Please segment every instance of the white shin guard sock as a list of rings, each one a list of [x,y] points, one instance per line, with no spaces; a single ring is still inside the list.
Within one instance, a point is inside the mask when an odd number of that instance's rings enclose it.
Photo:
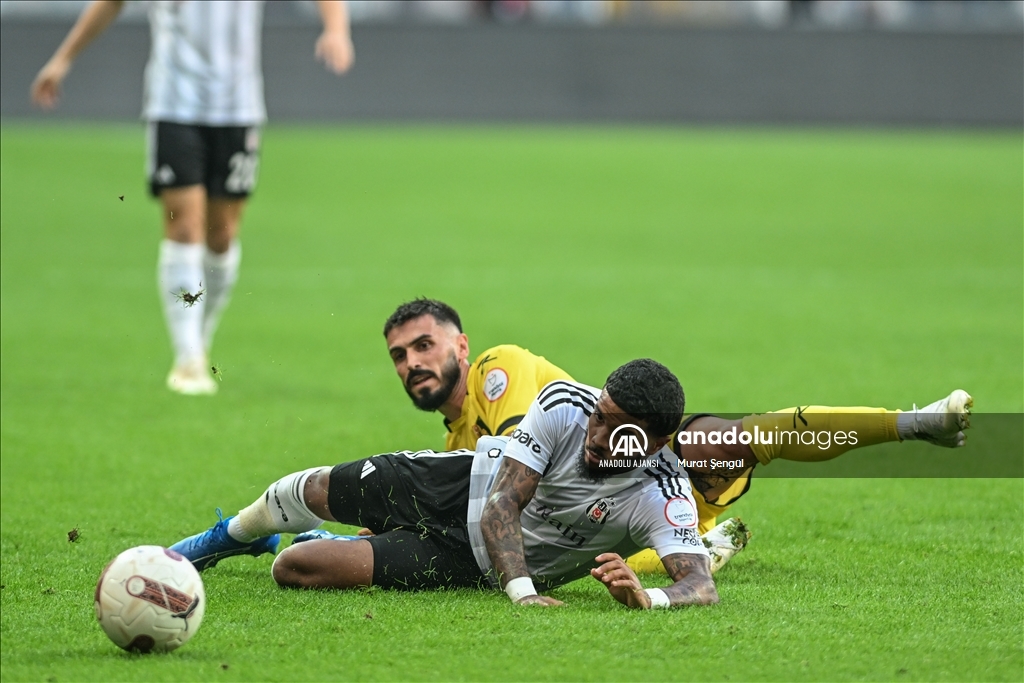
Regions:
[[[190,305],[181,299],[182,292],[197,294],[205,285],[203,281],[203,261],[204,245],[181,243],[165,239],[161,242],[158,261],[158,280],[159,292],[176,358],[176,365],[204,356],[202,326],[205,303],[204,296]]]
[[[248,542],[277,533],[300,533],[317,528],[324,520],[313,514],[305,504],[303,493],[307,478],[325,468],[317,467],[288,475],[270,485],[265,493],[251,505],[241,510],[237,516],[229,522],[228,533],[234,539],[243,542]]]
[[[222,254],[215,253],[208,248],[204,249],[204,284],[206,288],[206,303],[203,316],[202,331],[204,345],[207,352],[212,348],[212,341],[222,314],[230,300],[231,294],[238,277],[241,255],[240,242],[233,239],[227,251]]]

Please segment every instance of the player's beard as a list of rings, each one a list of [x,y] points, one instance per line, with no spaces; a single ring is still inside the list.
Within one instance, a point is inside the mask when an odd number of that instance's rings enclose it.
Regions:
[[[615,468],[591,468],[586,461],[586,442],[581,445],[576,457],[576,464],[577,474],[582,478],[591,482],[601,482],[616,474],[622,474],[623,470]]]
[[[412,370],[406,378],[406,391],[416,407],[421,410],[429,412],[435,411],[446,402],[459,382],[461,373],[460,365],[453,350],[441,370],[441,377],[437,378],[436,374],[428,370]],[[440,387],[433,391],[423,389],[418,395],[409,386],[412,381],[423,376],[433,377],[439,379]]]

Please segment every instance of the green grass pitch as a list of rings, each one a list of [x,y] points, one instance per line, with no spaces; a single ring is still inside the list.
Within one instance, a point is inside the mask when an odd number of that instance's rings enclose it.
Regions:
[[[269,575],[270,557],[229,560],[204,575],[209,603],[202,629],[186,647],[167,656],[131,657],[109,643],[93,619],[92,590],[103,564],[130,545],[171,543],[212,524],[216,505],[233,514],[284,473],[406,447],[442,447],[440,419],[413,410],[396,379],[381,338],[382,321],[399,302],[421,294],[444,298],[461,311],[475,353],[497,343],[519,343],[594,384],[627,359],[651,355],[675,369],[687,391],[689,411],[755,412],[809,403],[911,407],[962,387],[974,393],[977,412],[1024,412],[1024,176],[1020,133],[584,128],[268,128],[260,182],[243,227],[244,267],[213,354],[224,375],[215,399],[173,396],[162,387],[171,357],[154,289],[159,212],[144,192],[142,127],[4,125],[2,129],[0,444],[2,451],[1,657],[3,681],[584,680],[1021,680],[1024,669],[1024,487],[1021,480],[763,479],[734,508],[755,532],[751,546],[717,576],[721,605],[642,614],[621,609],[598,584],[583,580],[554,591],[569,606],[559,610],[514,608],[502,593],[297,592],[277,589]]]

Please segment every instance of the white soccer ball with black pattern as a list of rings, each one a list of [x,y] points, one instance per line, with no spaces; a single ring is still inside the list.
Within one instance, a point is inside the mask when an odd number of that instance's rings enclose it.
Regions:
[[[205,608],[205,593],[200,575],[190,562],[177,552],[158,546],[139,546],[122,552],[102,571],[95,593],[95,609],[100,625],[111,640],[125,650],[143,653],[172,651],[192,638],[201,624]]]

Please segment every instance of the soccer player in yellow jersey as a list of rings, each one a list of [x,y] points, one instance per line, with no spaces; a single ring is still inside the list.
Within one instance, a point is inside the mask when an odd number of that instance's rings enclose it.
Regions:
[[[486,350],[470,365],[468,338],[454,309],[439,301],[418,299],[400,306],[385,324],[384,332],[390,355],[404,387],[416,407],[425,411],[439,411],[443,416],[447,434],[445,450],[474,449],[478,438],[484,435],[505,436],[514,430],[543,386],[557,379],[572,380],[570,375],[545,359],[515,345],[501,345]]]
[[[878,408],[839,408],[808,406],[730,420],[708,415],[694,415],[685,420],[670,447],[686,462],[706,464],[687,467],[697,505],[699,530],[711,547],[713,570],[720,567],[746,544],[750,534],[737,519],[716,526],[717,518],[748,491],[753,467],[779,459],[810,462],[831,459],[853,448],[906,439],[922,439],[947,447],[962,446],[972,400],[967,393],[959,390],[925,408],[904,413]],[[485,350],[471,364],[469,343],[456,310],[441,301],[418,299],[400,305],[385,323],[384,331],[389,353],[405,389],[417,409],[441,412],[447,432],[445,450],[474,449],[478,438],[484,435],[504,436],[513,432],[542,387],[555,380],[572,380],[570,375],[544,358],[515,345],[502,345]],[[763,443],[753,440],[720,438],[728,433],[766,434],[789,426],[804,432],[855,428],[859,436],[856,443],[832,444],[824,450],[815,443]],[[636,571],[664,571],[655,552],[649,550],[630,558],[629,565]],[[715,462],[742,463],[727,470],[708,465]],[[685,433],[700,432],[704,439],[688,439]]]
[[[445,419],[444,425],[448,431],[445,450],[474,449],[477,439],[483,435],[507,435],[518,426],[531,402],[535,399],[540,389],[550,382],[560,379],[572,379],[567,373],[545,359],[515,345],[501,345],[486,350],[470,365],[466,377],[466,390],[459,417],[454,420]]]

